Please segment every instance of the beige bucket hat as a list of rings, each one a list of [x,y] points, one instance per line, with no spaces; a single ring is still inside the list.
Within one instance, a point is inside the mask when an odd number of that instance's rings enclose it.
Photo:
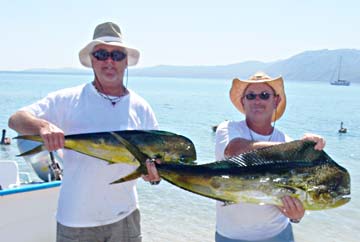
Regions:
[[[91,54],[95,46],[99,44],[103,44],[115,46],[119,46],[125,48],[127,53],[128,66],[132,66],[137,64],[140,56],[139,50],[130,47],[123,42],[123,36],[121,32],[119,27],[115,23],[109,22],[104,23],[100,24],[96,27],[94,31],[93,40],[82,49],[79,53],[79,58],[81,63],[86,67],[92,67],[91,60]]]
[[[249,84],[258,83],[266,83],[274,89],[276,95],[279,95],[281,99],[272,117],[273,122],[279,119],[283,114],[285,110],[286,106],[286,98],[284,88],[284,82],[282,77],[272,78],[263,72],[257,72],[247,80],[241,80],[237,78],[233,79],[232,86],[230,90],[230,98],[233,104],[240,112],[246,114],[243,106],[241,100],[244,94],[244,92]]]

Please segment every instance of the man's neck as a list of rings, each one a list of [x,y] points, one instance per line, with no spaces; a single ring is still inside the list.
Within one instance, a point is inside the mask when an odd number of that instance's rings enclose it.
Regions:
[[[92,83],[97,90],[97,91],[102,93],[106,95],[115,96],[123,96],[127,94],[127,89],[123,86],[122,82],[119,84],[112,85],[101,83],[96,77]]]
[[[273,131],[273,127],[270,120],[265,122],[263,121],[261,121],[255,122],[248,119],[246,119],[246,123],[249,128],[253,131],[259,134],[264,135],[270,135]]]

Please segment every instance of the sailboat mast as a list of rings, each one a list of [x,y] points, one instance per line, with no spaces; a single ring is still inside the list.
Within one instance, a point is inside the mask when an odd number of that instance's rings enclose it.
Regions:
[[[339,59],[339,63],[338,76],[337,80],[340,80],[341,67],[342,63],[342,56],[340,56]]]
[[[350,81],[348,81],[344,79],[342,81],[341,76],[342,60],[342,56],[339,56],[339,59],[338,68],[334,69],[333,75],[332,79],[333,78],[336,72],[335,73],[336,69],[338,74],[337,76],[337,80],[334,80],[330,82],[331,85],[335,85],[348,86],[350,85]]]

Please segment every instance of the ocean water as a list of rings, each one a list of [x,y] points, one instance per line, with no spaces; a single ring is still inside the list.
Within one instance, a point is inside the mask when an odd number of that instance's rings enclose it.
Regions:
[[[318,82],[285,81],[287,100],[287,108],[283,117],[276,123],[276,127],[282,130],[295,139],[299,138],[306,132],[318,133],[326,138],[327,142],[325,151],[350,172],[352,181],[352,200],[347,204],[339,208],[329,210],[307,212],[301,223],[294,226],[296,241],[313,242],[356,242],[360,241],[360,164],[360,111],[360,85],[354,83],[351,87],[331,86],[326,81]],[[127,86],[147,99],[156,113],[161,129],[178,133],[188,137],[195,143],[199,163],[214,161],[214,134],[211,127],[224,120],[239,120],[244,117],[232,106],[228,96],[231,80],[221,79],[202,79],[131,77],[131,69]],[[138,184],[139,197],[142,215],[142,229],[145,242],[214,242],[215,220],[215,202],[180,189],[164,181],[158,186],[151,186],[139,179]],[[93,80],[91,75],[30,74],[0,73],[0,128],[6,128],[10,137],[16,136],[15,132],[7,128],[7,121],[10,115],[19,108],[45,96],[48,92],[84,83]],[[14,157],[18,153],[14,139],[11,146],[0,146],[0,160],[9,159],[17,161],[22,171],[31,172],[31,168],[20,158]],[[349,133],[343,134],[337,133],[342,120]],[[33,179],[38,179],[32,172]]]

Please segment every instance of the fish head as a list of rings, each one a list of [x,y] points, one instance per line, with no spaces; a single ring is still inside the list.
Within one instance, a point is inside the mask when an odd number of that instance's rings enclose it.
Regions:
[[[191,140],[183,136],[179,135],[175,136],[171,136],[167,137],[167,138],[163,144],[161,153],[159,153],[159,158],[161,158],[164,162],[177,163],[191,164],[195,164],[195,160],[197,159],[196,154],[195,146]]]
[[[343,205],[349,202],[351,198],[350,197],[350,176],[348,172],[344,168],[340,167],[336,172],[332,171],[326,178],[327,179],[322,180],[321,185],[314,186],[313,188],[308,191],[312,201],[309,205],[312,209],[316,210],[321,209],[335,208]]]

